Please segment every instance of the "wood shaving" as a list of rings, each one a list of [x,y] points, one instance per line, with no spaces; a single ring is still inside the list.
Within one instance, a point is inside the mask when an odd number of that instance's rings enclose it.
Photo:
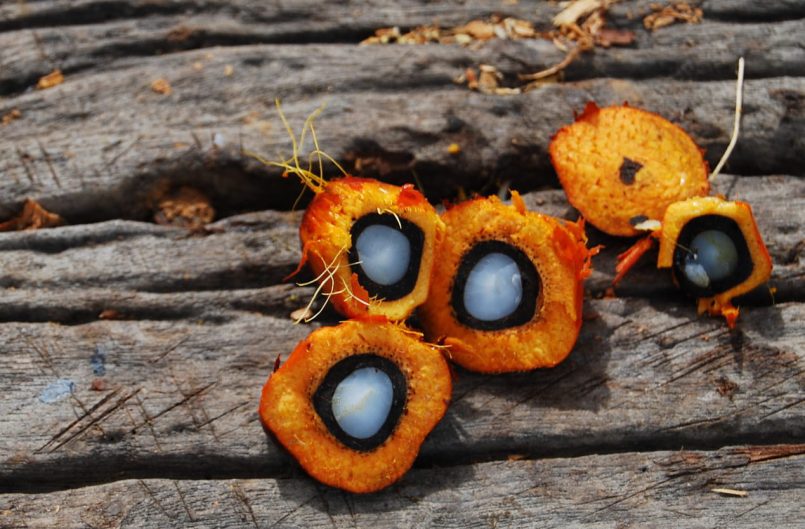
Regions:
[[[43,90],[51,88],[61,84],[64,82],[64,77],[60,69],[56,69],[48,74],[40,78],[36,86],[37,90]]]
[[[11,231],[34,230],[58,226],[64,223],[63,219],[57,214],[49,212],[45,209],[37,202],[31,199],[26,199],[21,213],[17,216],[7,221],[0,223],[0,232]]]
[[[692,24],[700,23],[703,17],[703,12],[701,8],[691,6],[685,2],[678,2],[670,5],[651,4],[652,13],[646,16],[643,21],[645,28],[651,31],[671,25],[677,22]]]

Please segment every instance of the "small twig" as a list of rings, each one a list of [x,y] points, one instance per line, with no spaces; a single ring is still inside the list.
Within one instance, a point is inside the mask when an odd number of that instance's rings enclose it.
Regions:
[[[550,77],[560,72],[572,63],[587,47],[578,44],[572,49],[571,49],[561,61],[555,65],[541,71],[530,74],[519,74],[517,78],[527,81],[535,81]]]
[[[710,492],[726,495],[740,497],[745,497],[749,495],[747,491],[725,488],[715,488],[710,490],[712,491]]]
[[[738,140],[740,125],[740,121],[742,113],[742,99],[744,75],[744,58],[740,57],[738,61],[738,75],[736,89],[736,97],[735,116],[732,137],[722,157],[713,171],[710,176],[711,179],[718,175],[732,152]]]

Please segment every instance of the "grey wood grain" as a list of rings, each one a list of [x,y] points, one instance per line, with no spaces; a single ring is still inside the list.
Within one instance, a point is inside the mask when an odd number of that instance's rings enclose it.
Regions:
[[[1,483],[6,491],[72,486],[127,477],[245,477],[280,473],[289,460],[263,432],[256,414],[259,392],[278,355],[284,358],[311,327],[293,325],[290,318],[219,308],[218,321],[207,319],[97,321],[80,325],[11,322],[0,325],[0,387],[5,403],[0,422]],[[449,413],[422,448],[422,462],[458,462],[516,453],[544,456],[581,454],[602,451],[711,447],[731,443],[800,439],[805,433],[803,356],[805,340],[803,305],[796,303],[744,310],[740,331],[731,335],[721,320],[696,317],[692,304],[631,299],[607,299],[588,302],[582,335],[570,358],[555,369],[508,376],[486,377],[459,371]],[[55,402],[43,402],[43,392],[60,379],[74,382],[74,392]],[[104,391],[93,391],[93,380],[101,378],[106,385]]]
[[[640,452],[553,459],[492,462],[444,468],[414,469],[398,484],[382,492],[366,496],[349,495],[297,478],[224,480],[220,481],[132,480],[41,495],[0,495],[0,523],[9,528],[157,527],[161,528],[310,527],[564,528],[639,527],[643,528],[766,527],[799,529],[805,512],[801,499],[805,491],[803,445],[734,446],[715,451]],[[719,494],[713,489],[729,489],[747,494],[743,497]]]
[[[208,226],[205,234],[191,234],[184,230],[144,223],[118,220],[38,231],[0,234],[0,285],[15,288],[0,299],[0,320],[52,320],[66,323],[93,320],[105,308],[145,318],[149,310],[156,310],[153,318],[203,317],[205,313],[246,301],[226,301],[227,292],[238,291],[237,298],[248,297],[240,288],[278,293],[253,306],[264,312],[286,311],[311,293],[306,289],[273,288],[294,269],[301,256],[297,236],[301,212],[262,211],[230,217]],[[803,237],[799,226],[805,225],[805,180],[788,176],[746,177],[722,175],[713,181],[713,191],[750,202],[775,266],[771,282],[779,301],[802,300],[805,295],[802,266]],[[644,297],[677,295],[668,273],[654,268],[655,258],[650,254],[618,287],[619,295]],[[634,241],[603,236],[592,230],[591,244],[604,244],[607,249],[594,259],[594,273],[585,286],[593,296],[601,296],[611,284],[616,256]],[[574,220],[579,216],[567,203],[562,191],[548,191],[525,194],[526,203],[534,210]],[[771,304],[767,290],[761,288],[748,302],[756,304]],[[186,295],[156,296],[150,294],[186,293],[198,290],[191,302]],[[159,311],[153,304],[162,299]],[[210,305],[206,300],[221,300]]]
[[[191,15],[224,12],[233,18],[265,22],[270,21],[299,33],[308,28],[319,31],[326,27],[342,29],[356,26],[370,30],[383,26],[398,25],[407,27],[438,22],[445,25],[461,24],[470,19],[496,14],[535,19],[546,24],[562,7],[540,0],[522,0],[518,2],[489,2],[474,0],[451,0],[435,3],[424,0],[407,0],[390,4],[381,0],[363,1],[348,1],[324,4],[310,0],[296,1],[291,4],[256,0],[236,0],[225,2],[210,0],[186,2],[157,3],[146,0],[122,0],[115,2],[115,10],[108,9],[109,4],[101,0],[75,0],[67,4],[58,0],[27,0],[23,2],[3,4],[0,8],[1,29],[97,23],[126,18],[134,19],[164,15]],[[773,2],[757,2],[750,0],[703,0],[690,3],[702,8],[706,18],[731,21],[746,21],[781,20],[801,18],[805,11],[801,0],[780,0]],[[638,21],[652,10],[652,0],[625,1],[611,7],[611,13],[617,17]]]
[[[153,209],[155,196],[169,187],[190,183],[207,192],[222,215],[251,210],[288,209],[297,197],[297,186],[243,153],[243,147],[274,158],[287,156],[291,148],[273,107],[274,97],[284,98],[286,112],[297,131],[307,115],[326,101],[328,105],[317,124],[322,146],[351,170],[397,183],[420,181],[429,198],[437,200],[464,192],[492,192],[508,181],[524,191],[557,184],[546,152],[551,136],[591,99],[603,105],[624,103],[651,109],[682,125],[706,151],[712,166],[720,158],[732,132],[734,81],[697,81],[599,79],[549,85],[520,96],[502,97],[470,92],[450,81],[467,65],[453,62],[455,51],[440,47],[285,46],[278,48],[243,46],[131,59],[108,70],[76,75],[55,88],[23,94],[0,101],[0,115],[18,109],[23,117],[4,126],[0,154],[0,216],[10,215],[26,197],[34,198],[74,223],[123,218],[145,219]],[[745,87],[743,133],[727,169],[740,174],[802,174],[804,148],[802,135],[805,82],[803,76],[748,80]],[[149,83],[163,77],[174,87],[170,96],[153,93]],[[462,147],[459,155],[448,154],[452,142]],[[234,68],[231,77],[224,74],[226,64]]]
[[[28,0],[0,3],[0,117],[19,109],[20,117],[0,126],[0,220],[14,215],[28,196],[67,218],[67,227],[0,236],[0,527],[273,527],[316,526],[557,527],[797,527],[803,518],[803,445],[805,437],[805,284],[802,271],[805,149],[805,58],[801,42],[805,1],[704,0],[701,25],[676,24],[650,33],[641,28],[651,0],[618,2],[609,12],[609,25],[635,31],[634,45],[586,53],[566,70],[564,81],[513,98],[479,94],[453,83],[464,68],[493,63],[513,85],[517,74],[553,65],[564,55],[546,41],[493,41],[476,46],[355,46],[380,26],[455,25],[496,13],[532,20],[543,30],[560,7],[556,2],[421,1],[321,2],[94,0]],[[689,130],[713,167],[727,145],[732,126],[735,59],[742,54],[748,60],[742,135],[725,173],[714,181],[715,192],[750,202],[775,263],[775,298],[760,290],[745,299],[738,330],[730,333],[721,320],[696,316],[695,309],[647,259],[616,290],[618,298],[591,299],[585,304],[585,328],[571,357],[555,369],[489,378],[457,369],[453,405],[425,444],[412,472],[385,493],[355,498],[313,483],[262,429],[255,411],[260,390],[274,363],[315,327],[338,321],[330,311],[314,326],[293,326],[288,313],[304,305],[312,290],[281,282],[299,259],[297,228],[301,213],[289,211],[300,187],[242,153],[244,147],[277,158],[291,149],[272,106],[278,96],[296,130],[311,111],[327,102],[317,127],[323,147],[352,170],[397,183],[418,181],[434,202],[463,193],[498,193],[510,185],[525,192],[530,207],[574,219],[546,156],[549,138],[591,99],[602,105],[627,102],[659,113]],[[196,233],[150,224],[161,193],[188,184],[210,195],[219,220]],[[591,297],[600,298],[611,281],[615,255],[630,244],[590,230],[592,241],[607,246],[586,286]],[[43,91],[32,90],[38,78],[56,68],[66,72],[65,84]],[[171,95],[156,94],[149,86],[160,77],[171,83]],[[748,491],[744,498],[715,494],[718,487]],[[448,154],[449,144],[459,143],[461,155]]]
[[[300,21],[292,19],[299,27],[294,35],[280,22],[258,18],[235,18],[226,9],[191,15],[186,13],[164,14],[142,18],[121,18],[102,23],[17,29],[0,33],[0,44],[4,49],[0,82],[0,94],[11,95],[34,86],[40,77],[58,67],[71,78],[124,67],[137,57],[145,57],[205,48],[256,45],[267,45],[255,49],[277,60],[284,56],[287,67],[297,72],[306,68],[316,68],[323,77],[332,77],[313,55],[331,54],[321,45],[309,48],[306,58],[295,57],[282,50],[300,41],[327,44],[326,48],[346,53],[364,36],[372,32],[365,21],[342,29],[347,35],[334,32],[331,42]],[[565,71],[565,79],[574,80],[602,77],[644,78],[673,76],[677,80],[727,80],[735,78],[735,58],[742,54],[747,60],[747,77],[752,78],[802,75],[805,69],[802,50],[797,37],[803,30],[803,20],[799,19],[738,25],[706,19],[699,25],[677,24],[652,33],[644,29],[639,18],[624,13],[609,16],[610,24],[633,29],[636,40],[629,46],[584,54]],[[561,61],[565,54],[547,39],[513,41],[494,40],[469,47],[453,46],[372,46],[358,52],[362,63],[374,56],[374,63],[387,63],[391,68],[399,57],[415,63],[438,61],[454,68],[441,74],[431,66],[428,83],[449,86],[462,67],[493,64],[514,82],[517,74],[543,70]],[[462,10],[451,14],[459,24],[470,20],[473,13]],[[536,19],[528,12],[527,20],[538,20],[538,26],[550,26],[550,18]],[[331,71],[340,64],[332,64]]]

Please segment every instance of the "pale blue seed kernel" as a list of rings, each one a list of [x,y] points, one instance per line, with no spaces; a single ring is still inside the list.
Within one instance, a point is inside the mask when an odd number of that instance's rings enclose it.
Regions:
[[[714,281],[718,281],[730,277],[738,267],[738,253],[735,244],[727,234],[717,230],[708,230],[700,233],[690,243],[690,251],[685,258],[684,273],[688,280],[699,287],[706,288]]]
[[[473,318],[483,321],[494,321],[507,317],[516,311],[522,299],[523,291],[521,274],[518,266],[512,258],[502,253],[494,252],[486,255],[475,264],[468,275],[464,288],[463,298],[464,308]]]
[[[393,399],[393,387],[390,377],[383,371],[373,367],[359,368],[347,376],[337,385],[332,398],[332,409],[334,418],[343,431],[354,438],[363,439],[369,438],[376,434],[382,427],[390,413]]]
[[[357,238],[355,244],[362,269],[368,278],[375,283],[386,286],[394,284],[402,280],[408,270],[411,257],[411,245],[409,240],[400,230],[380,224],[373,224],[364,229]]]

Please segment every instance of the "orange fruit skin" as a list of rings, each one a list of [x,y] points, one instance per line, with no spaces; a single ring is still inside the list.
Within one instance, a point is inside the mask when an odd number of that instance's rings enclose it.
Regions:
[[[443,235],[443,224],[432,205],[428,203],[424,196],[409,185],[400,187],[365,178],[347,177],[328,182],[324,190],[316,195],[307,209],[300,227],[300,237],[303,248],[303,262],[307,262],[316,277],[329,265],[337,269],[332,278],[323,278],[324,284],[323,293],[336,292],[330,298],[336,310],[343,315],[350,318],[364,315],[383,316],[394,321],[405,320],[426,298],[430,280],[430,272],[433,265],[435,242]],[[365,290],[357,281],[350,266],[348,253],[353,243],[350,230],[354,221],[367,214],[380,212],[394,215],[415,223],[424,233],[424,242],[418,277],[413,290],[404,297],[394,300],[369,299]]]
[[[657,264],[657,268],[671,268],[677,240],[685,225],[694,218],[707,215],[716,215],[729,218],[736,222],[746,242],[753,263],[752,273],[745,281],[713,296],[698,299],[698,310],[700,314],[706,312],[712,315],[723,315],[727,320],[729,326],[733,327],[738,316],[738,309],[732,306],[731,300],[750,291],[769,280],[773,266],[772,261],[761,235],[749,204],[741,201],[728,201],[718,197],[697,197],[670,205],[664,216]]]
[[[592,224],[608,234],[619,236],[632,236],[640,234],[633,226],[641,219],[662,219],[666,209],[672,203],[693,197],[708,195],[710,188],[708,179],[709,169],[701,150],[684,130],[659,115],[625,105],[600,108],[589,102],[584,111],[573,124],[564,127],[552,139],[549,149],[552,162],[570,203]]]
[[[325,484],[355,493],[368,493],[380,490],[399,480],[412,465],[424,440],[444,415],[451,397],[452,381],[448,363],[437,348],[420,340],[419,335],[397,324],[350,320],[337,326],[318,329],[297,345],[287,361],[269,377],[263,389],[259,410],[262,423],[312,477]],[[404,411],[395,429],[382,445],[370,451],[358,451],[344,445],[329,431],[315,410],[312,401],[314,394],[331,367],[349,355],[371,353],[391,360],[399,367],[407,381],[407,395]]]
[[[429,297],[418,312],[427,338],[447,345],[451,360],[470,370],[485,373],[504,373],[554,366],[566,358],[575,344],[582,322],[583,280],[590,272],[590,258],[592,254],[587,248],[582,224],[571,223],[525,210],[517,198],[514,206],[507,206],[495,197],[467,201],[448,210],[442,215],[447,235],[438,247],[439,265],[434,267]],[[458,321],[451,304],[454,277],[463,256],[477,243],[486,240],[499,240],[519,248],[531,259],[540,277],[541,285],[535,315],[526,324],[499,330],[480,330],[466,326]]]

